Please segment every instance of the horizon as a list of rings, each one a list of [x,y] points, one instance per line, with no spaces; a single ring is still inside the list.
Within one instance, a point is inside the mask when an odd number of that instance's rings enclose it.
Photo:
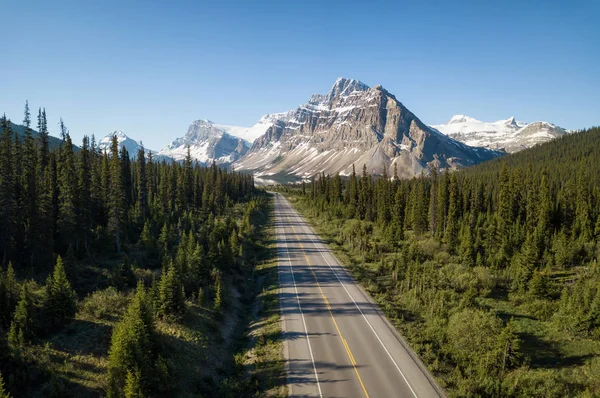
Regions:
[[[346,5],[305,2],[300,8],[274,3],[268,5],[179,3],[178,7],[111,3],[112,7],[60,1],[51,5],[35,1],[26,7],[16,4],[5,5],[5,15],[13,15],[5,23],[7,51],[13,60],[31,59],[32,49],[38,62],[12,62],[4,66],[5,83],[0,109],[13,123],[21,124],[26,99],[35,118],[38,107],[46,107],[51,135],[57,135],[57,122],[62,116],[75,144],[85,135],[94,135],[99,140],[116,129],[158,151],[183,134],[194,120],[207,119],[223,125],[251,127],[265,114],[284,112],[306,102],[312,94],[325,94],[338,76],[360,80],[371,87],[381,84],[427,125],[445,124],[453,115],[465,115],[488,123],[512,117],[526,122],[545,121],[573,131],[599,124],[595,110],[600,107],[598,65],[600,61],[593,21],[600,5],[584,1],[565,9],[556,4],[507,2],[501,6],[465,3],[432,7],[430,3],[401,5],[380,2],[367,5]],[[322,12],[314,16],[315,6]],[[22,20],[30,22],[24,30]]]

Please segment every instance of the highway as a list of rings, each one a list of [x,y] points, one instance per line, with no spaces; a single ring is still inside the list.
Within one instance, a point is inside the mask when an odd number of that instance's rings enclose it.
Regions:
[[[286,360],[287,383],[291,397],[442,397],[444,393],[395,329],[361,287],[356,284],[341,264],[300,215],[281,194],[275,194],[274,204],[277,246],[279,265],[280,301],[284,356]]]

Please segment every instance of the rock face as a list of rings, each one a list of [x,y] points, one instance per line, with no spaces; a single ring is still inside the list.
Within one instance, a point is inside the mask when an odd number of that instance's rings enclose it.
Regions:
[[[136,159],[139,149],[143,147],[141,143],[129,137],[120,130],[115,130],[107,135],[98,142],[98,148],[102,151],[108,151],[109,153],[113,137],[116,136],[119,144],[119,148],[125,147],[131,159]],[[173,159],[167,156],[160,155],[155,151],[150,149],[144,148],[146,153],[153,153],[153,161],[160,161],[164,160],[168,162],[173,161]]]
[[[205,164],[215,162],[220,165],[228,165],[237,160],[247,152],[250,146],[248,142],[240,138],[232,136],[209,120],[195,120],[189,127],[185,136],[177,139],[159,152],[162,155],[169,156],[176,160],[182,160],[186,157],[188,146],[190,147],[191,158]]]
[[[494,122],[483,122],[467,116],[461,115],[454,115],[446,124],[430,126],[456,140],[471,146],[478,146],[498,150],[504,150],[511,153],[519,151],[551,140],[569,133],[569,131],[547,122],[536,122],[528,124],[524,122],[516,121],[514,117],[505,120],[501,120]]]
[[[247,154],[233,166],[238,170],[250,170],[259,176],[285,175],[300,178],[309,178],[318,173],[349,175],[354,164],[358,174],[365,164],[368,172],[374,174],[382,174],[384,167],[390,176],[396,164],[400,178],[410,178],[423,172],[428,173],[431,168],[452,169],[475,164],[501,155],[501,153],[482,148],[474,148],[456,141],[425,125],[390,93],[380,86],[371,88],[357,80],[339,78],[327,95],[313,95],[308,103],[288,112],[264,116],[260,122],[270,126],[262,136],[256,139]]]

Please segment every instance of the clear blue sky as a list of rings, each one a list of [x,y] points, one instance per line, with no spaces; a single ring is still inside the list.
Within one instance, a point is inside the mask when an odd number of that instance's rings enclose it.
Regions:
[[[326,93],[338,76],[356,78],[369,85],[382,84],[427,124],[443,123],[454,114],[465,114],[483,120],[496,120],[514,116],[523,121],[548,120],[571,130],[600,124],[600,2],[596,0],[551,1],[364,1],[173,1],[4,1],[0,9],[2,17],[0,41],[3,57],[0,67],[0,111],[20,123],[26,98],[32,107],[46,106],[52,134],[56,135],[58,118],[62,116],[77,143],[85,133],[101,137],[115,128],[157,150],[184,133],[191,121],[204,117],[223,124],[252,125],[264,114],[285,111],[305,102],[312,93]]]

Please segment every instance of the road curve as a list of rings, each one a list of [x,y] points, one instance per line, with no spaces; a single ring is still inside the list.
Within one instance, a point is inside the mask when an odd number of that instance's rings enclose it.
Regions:
[[[279,264],[280,300],[284,351],[290,397],[443,397],[444,393],[416,356],[362,288],[356,284],[333,254],[298,213],[282,195],[275,194],[275,218]]]

